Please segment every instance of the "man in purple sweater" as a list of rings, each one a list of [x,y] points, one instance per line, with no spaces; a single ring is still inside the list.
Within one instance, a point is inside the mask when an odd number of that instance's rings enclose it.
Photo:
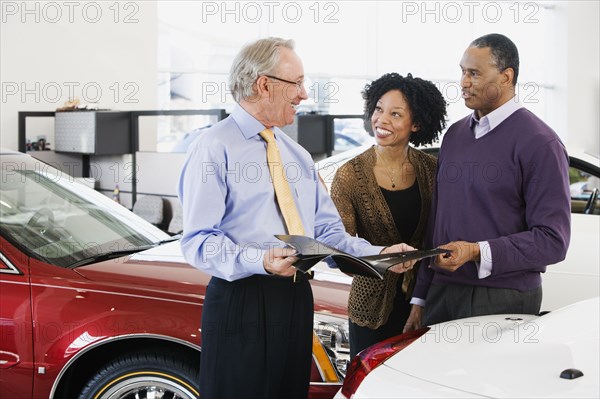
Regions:
[[[412,300],[413,308],[405,329],[479,315],[509,313],[539,314],[542,299],[541,274],[550,265],[564,260],[570,240],[570,202],[567,153],[557,134],[534,114],[521,106],[515,96],[519,65],[518,50],[511,40],[501,34],[488,34],[473,41],[464,53],[460,62],[462,95],[466,105],[475,112],[450,126],[444,138],[438,160],[437,186],[433,198],[430,223],[432,245],[453,250],[450,256],[437,258],[430,267],[421,267]]]

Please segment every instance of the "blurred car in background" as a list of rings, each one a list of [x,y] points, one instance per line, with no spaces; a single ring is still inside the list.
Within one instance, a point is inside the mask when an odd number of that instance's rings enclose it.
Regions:
[[[600,295],[600,252],[597,247],[600,240],[600,202],[598,198],[600,171],[600,161],[598,157],[584,152],[571,149],[569,153],[570,167],[569,173],[571,181],[572,194],[571,201],[571,241],[565,260],[559,263],[547,267],[547,272],[542,274],[543,284],[543,294],[542,311],[554,310],[580,300]],[[349,160],[370,148],[369,144],[330,157],[316,163],[316,167],[325,183],[329,188],[338,168]],[[439,148],[435,147],[421,149],[433,155],[437,155]],[[573,194],[573,184],[580,188]]]
[[[510,314],[474,317],[437,324],[383,341],[362,351],[352,360],[343,387],[337,395],[337,399],[365,398],[598,398],[600,394],[599,346],[600,298],[596,297],[567,306],[542,316]]]
[[[198,389],[199,366],[202,347],[200,330],[203,299],[210,276],[188,265],[182,257],[177,236],[172,237],[107,197],[80,183],[70,176],[28,155],[0,149],[1,169],[0,205],[0,397],[13,399],[52,398],[108,399],[159,398],[198,398],[201,394]],[[312,284],[315,300],[315,321],[310,399],[330,399],[341,386],[349,358],[346,311],[349,278],[324,267],[316,271]]]
[[[363,118],[334,118],[334,153],[338,153],[350,150],[365,145],[371,145],[375,143],[374,137],[369,134],[365,128]]]

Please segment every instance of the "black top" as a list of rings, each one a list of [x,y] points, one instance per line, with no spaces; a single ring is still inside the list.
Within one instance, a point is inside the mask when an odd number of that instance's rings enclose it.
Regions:
[[[421,211],[421,197],[417,180],[415,178],[415,182],[411,187],[401,190],[391,191],[380,187],[381,191],[388,206],[391,212],[393,219],[403,241],[406,242],[410,241],[418,225]]]

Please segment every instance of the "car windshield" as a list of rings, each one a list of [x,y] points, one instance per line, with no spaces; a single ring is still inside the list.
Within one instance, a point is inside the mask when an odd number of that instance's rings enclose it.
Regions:
[[[2,235],[23,249],[31,256],[51,264],[63,267],[73,266],[84,260],[107,254],[146,248],[165,239],[167,235],[134,215],[125,208],[99,193],[76,182],[69,176],[61,175],[59,171],[50,172],[45,168],[44,173],[26,168],[3,168],[0,195],[0,228]]]

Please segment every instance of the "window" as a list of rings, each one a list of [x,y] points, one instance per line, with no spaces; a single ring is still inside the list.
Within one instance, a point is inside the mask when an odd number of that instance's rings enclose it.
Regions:
[[[470,112],[463,104],[458,81],[460,77],[459,60],[468,43],[475,38],[490,32],[500,32],[512,38],[519,48],[521,60],[518,93],[523,104],[551,125],[563,113],[557,112],[553,79],[561,56],[551,42],[564,33],[556,22],[555,6],[551,3],[514,1],[510,2],[384,2],[195,2],[161,1],[158,6],[159,18],[159,109],[226,108],[229,112],[235,103],[227,91],[227,76],[233,58],[243,44],[261,37],[276,36],[295,39],[297,52],[303,60],[309,97],[302,105],[301,110],[337,114],[362,114],[363,102],[360,93],[366,83],[388,72],[408,73],[435,82],[449,104],[448,115],[450,124]]]
[[[600,215],[600,200],[598,197],[598,192],[600,189],[600,170],[591,164],[577,158],[571,157],[571,162],[569,171],[571,202],[571,213]]]
[[[8,168],[2,170],[1,178],[4,183],[0,192],[0,227],[8,239],[23,246],[29,255],[60,267],[68,267],[82,260],[108,252],[133,249],[154,244],[153,237],[146,233],[135,230],[131,218],[127,212],[120,214],[102,204],[110,200],[92,191],[96,197],[90,197],[87,191],[76,193],[72,190],[78,190],[76,185],[64,183],[70,179],[48,169],[43,170],[31,169],[16,170]],[[37,163],[35,168],[40,168]]]

